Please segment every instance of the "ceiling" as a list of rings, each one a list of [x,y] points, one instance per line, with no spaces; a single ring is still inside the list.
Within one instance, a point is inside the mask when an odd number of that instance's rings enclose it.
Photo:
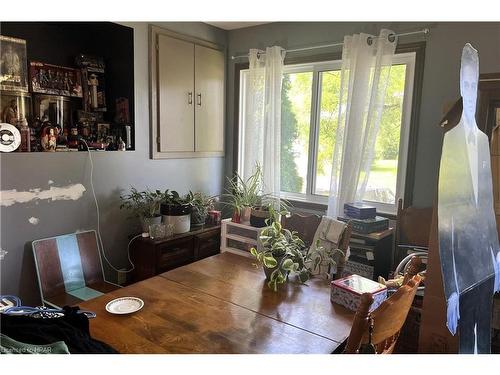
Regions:
[[[204,22],[206,23],[213,26],[226,30],[232,30],[237,29],[254,26],[268,23],[270,22]]]

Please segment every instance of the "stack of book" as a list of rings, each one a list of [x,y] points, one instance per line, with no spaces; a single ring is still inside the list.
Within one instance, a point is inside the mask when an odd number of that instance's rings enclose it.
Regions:
[[[367,243],[367,241],[360,239],[351,238],[350,247],[350,255],[348,260],[344,269],[344,276],[351,274],[357,274],[370,279],[374,279],[374,261],[375,245]]]
[[[376,208],[372,206],[367,205],[362,202],[357,202],[353,203],[348,203],[344,204],[344,214],[350,218],[359,219],[371,219],[376,217]]]
[[[357,203],[348,203],[344,204],[344,216],[339,216],[338,219],[345,222],[351,221],[352,225],[353,231],[360,233],[367,234],[377,232],[381,232],[389,228],[389,219],[382,217],[376,215],[376,208],[365,204],[355,202]]]

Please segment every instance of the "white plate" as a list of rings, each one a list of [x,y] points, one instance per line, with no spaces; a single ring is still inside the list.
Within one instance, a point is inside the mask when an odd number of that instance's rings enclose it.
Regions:
[[[144,302],[140,298],[132,297],[123,297],[112,300],[108,303],[105,308],[109,313],[116,314],[127,314],[135,312],[139,310],[144,306]]]

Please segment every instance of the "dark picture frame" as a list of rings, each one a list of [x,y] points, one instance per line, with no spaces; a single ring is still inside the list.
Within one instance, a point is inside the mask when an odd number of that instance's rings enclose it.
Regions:
[[[26,40],[0,35],[0,90],[23,92],[28,92],[27,58],[26,45]]]
[[[32,92],[36,93],[56,95],[83,98],[83,93],[81,75],[81,71],[77,69],[48,64],[36,61],[31,61],[29,69],[30,77],[30,85]]]

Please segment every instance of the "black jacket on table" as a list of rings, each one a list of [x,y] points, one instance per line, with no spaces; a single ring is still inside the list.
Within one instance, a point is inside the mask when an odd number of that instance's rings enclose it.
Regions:
[[[92,338],[89,331],[89,323],[88,319],[85,315],[77,313],[78,308],[65,307],[66,313],[64,316],[55,318],[37,318],[25,316],[16,316],[4,314],[0,314],[0,325],[2,333],[15,340],[30,344],[36,344],[40,345],[49,344],[59,341],[65,341],[70,353],[75,354],[92,353],[96,354],[101,353],[118,353],[116,350],[107,344]]]

